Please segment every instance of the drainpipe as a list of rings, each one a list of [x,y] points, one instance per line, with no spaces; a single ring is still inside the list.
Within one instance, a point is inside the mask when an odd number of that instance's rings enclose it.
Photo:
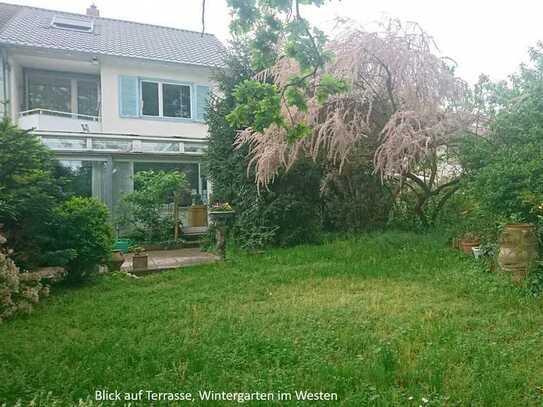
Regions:
[[[0,57],[2,61],[1,67],[2,85],[2,99],[0,102],[3,106],[3,118],[10,117],[10,102],[11,98],[10,85],[10,68],[8,62],[8,54],[6,48],[0,48]]]

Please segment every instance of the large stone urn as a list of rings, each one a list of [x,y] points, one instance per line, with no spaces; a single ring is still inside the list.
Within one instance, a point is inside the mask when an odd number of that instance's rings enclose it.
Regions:
[[[121,250],[113,250],[111,256],[110,262],[110,266],[112,271],[120,271],[121,267],[125,260],[125,258]]]
[[[498,255],[498,263],[502,271],[511,273],[513,282],[520,282],[526,277],[528,273],[536,264],[538,257],[538,243],[535,225],[529,224],[507,224],[504,228],[500,237],[500,247]]]
[[[235,213],[233,210],[213,210],[209,212],[210,218],[215,227],[216,231],[216,250],[219,256],[223,259],[225,258],[225,248],[226,244],[225,239],[225,231],[226,225]]]

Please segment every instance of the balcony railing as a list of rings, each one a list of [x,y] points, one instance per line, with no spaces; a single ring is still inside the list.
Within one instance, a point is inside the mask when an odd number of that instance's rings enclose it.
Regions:
[[[178,154],[182,154],[198,156],[204,154],[206,147],[206,140],[184,141],[174,137],[131,136],[107,134],[75,134],[67,132],[63,134],[59,132],[50,134],[39,133],[40,137],[43,143],[51,149],[58,152],[72,153],[95,152],[93,153],[152,154],[171,155]]]
[[[99,121],[101,117],[97,116],[87,115],[83,114],[79,114],[68,112],[59,111],[48,109],[36,108],[38,109],[33,109],[25,111],[20,112],[20,116],[26,116],[34,114],[44,114],[64,117],[77,119],[82,120]]]
[[[43,109],[39,108],[20,112],[19,117],[19,127],[26,129],[31,129],[53,131],[93,132],[100,132],[102,128],[99,116],[95,116],[65,112],[48,109]]]

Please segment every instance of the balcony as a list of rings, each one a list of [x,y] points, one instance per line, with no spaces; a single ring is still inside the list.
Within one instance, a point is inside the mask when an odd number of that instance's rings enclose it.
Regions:
[[[48,131],[77,132],[94,133],[98,133],[102,131],[102,127],[100,117],[81,114],[77,114],[46,109],[32,109],[20,113],[18,123],[21,128]]]

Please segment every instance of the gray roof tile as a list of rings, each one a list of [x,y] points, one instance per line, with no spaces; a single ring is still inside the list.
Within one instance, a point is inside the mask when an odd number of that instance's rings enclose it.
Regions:
[[[184,64],[216,67],[223,66],[224,47],[214,35],[179,29],[99,17],[94,19],[94,29],[92,33],[54,28],[51,24],[54,15],[80,18],[92,20],[89,16],[31,7],[0,3],[0,43],[14,45],[74,51],[96,54],[110,55]]]

